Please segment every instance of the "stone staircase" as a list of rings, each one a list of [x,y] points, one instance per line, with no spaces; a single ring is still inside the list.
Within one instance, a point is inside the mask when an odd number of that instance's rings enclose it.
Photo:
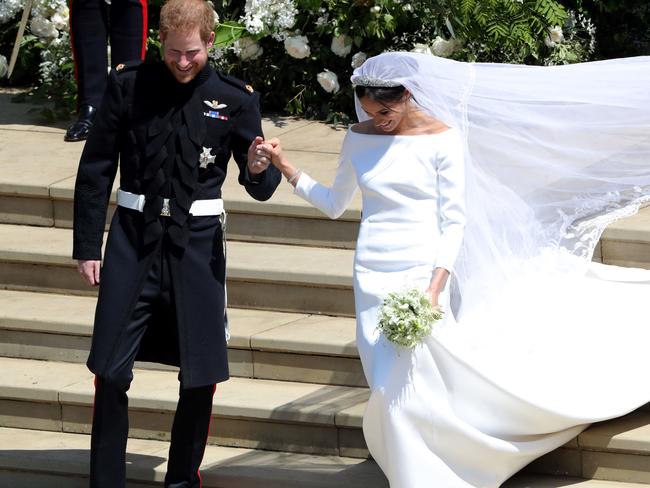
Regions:
[[[360,427],[368,391],[355,347],[351,269],[361,201],[357,198],[339,221],[331,222],[293,195],[284,182],[270,202],[253,202],[237,184],[234,164],[223,192],[229,216],[228,278],[232,335],[228,352],[233,379],[218,386],[214,401],[213,421],[202,473],[205,488],[267,488],[304,487],[379,488],[389,486],[377,466],[369,459]],[[72,193],[81,144],[63,144],[61,128],[40,125],[25,105],[9,104],[7,94],[0,93],[0,372],[0,488],[87,487],[89,437],[94,380],[84,363],[89,349],[96,290],[83,286],[71,258]],[[650,410],[640,410],[622,418],[593,426],[568,444],[540,459],[508,483],[507,488],[572,486],[590,488],[647,486],[650,482]],[[129,487],[162,486],[172,417],[178,394],[177,372],[172,368],[139,362],[130,394],[130,436],[127,460]],[[281,136],[291,158],[319,180],[331,182],[343,133],[305,120],[267,119],[264,124],[266,136]],[[645,212],[610,227],[599,248],[597,259],[609,263],[650,267],[650,212]]]

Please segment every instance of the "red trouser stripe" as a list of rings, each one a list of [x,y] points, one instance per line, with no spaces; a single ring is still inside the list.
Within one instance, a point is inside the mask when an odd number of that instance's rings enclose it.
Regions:
[[[147,41],[148,33],[148,9],[147,0],[140,0],[142,8],[142,36],[141,57],[140,55],[141,61],[145,59]]]

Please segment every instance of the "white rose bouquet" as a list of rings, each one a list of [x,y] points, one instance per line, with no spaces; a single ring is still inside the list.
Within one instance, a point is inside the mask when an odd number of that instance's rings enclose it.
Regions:
[[[398,345],[408,348],[412,348],[421,342],[423,338],[430,334],[432,326],[443,317],[444,313],[439,307],[432,306],[430,300],[424,293],[417,289],[389,293],[384,300],[379,313],[378,328],[386,337],[390,341]]]

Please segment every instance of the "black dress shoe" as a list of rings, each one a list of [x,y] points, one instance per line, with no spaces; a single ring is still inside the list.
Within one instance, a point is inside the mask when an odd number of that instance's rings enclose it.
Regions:
[[[90,129],[93,124],[93,120],[97,111],[96,107],[88,105],[83,105],[80,109],[78,119],[68,128],[63,141],[73,142],[74,141],[81,141],[87,139]]]

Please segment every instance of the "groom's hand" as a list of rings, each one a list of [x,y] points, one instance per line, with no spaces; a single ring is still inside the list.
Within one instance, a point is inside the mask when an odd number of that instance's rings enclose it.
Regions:
[[[79,273],[88,285],[95,286],[99,284],[100,279],[101,261],[97,260],[78,260],[77,268]]]
[[[264,141],[263,138],[258,136],[253,141],[249,147],[247,156],[247,164],[249,173],[253,175],[258,175],[267,169],[270,164],[270,158],[264,156],[264,152],[258,148]]]
[[[272,138],[265,141],[257,148],[262,151],[263,156],[269,158],[274,165],[280,169],[282,169],[282,166],[285,161],[281,144],[281,141],[277,138]]]

